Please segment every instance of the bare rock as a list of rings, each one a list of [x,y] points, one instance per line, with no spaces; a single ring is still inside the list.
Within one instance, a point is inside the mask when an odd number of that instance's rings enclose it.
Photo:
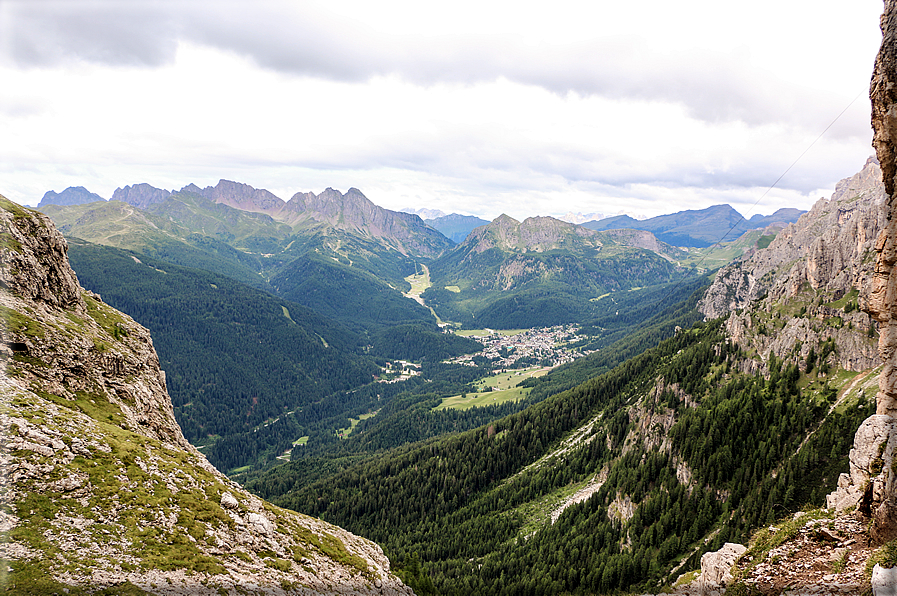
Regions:
[[[274,525],[265,515],[257,513],[248,513],[248,522],[252,530],[266,536],[270,536],[274,534],[276,529]]]
[[[732,581],[733,577],[731,571],[736,562],[748,549],[744,545],[733,543],[727,543],[718,551],[705,553],[701,558],[701,573],[696,582],[704,591],[723,587]]]
[[[861,288],[872,271],[871,255],[878,235],[885,224],[885,191],[878,162],[871,157],[859,173],[838,183],[831,198],[818,200],[811,209],[781,231],[766,249],[762,249],[722,269],[699,303],[698,308],[708,319],[717,318],[742,308],[766,295],[775,300],[796,296],[805,285],[815,290],[826,289],[844,294],[854,287]]]
[[[881,24],[883,39],[877,56],[870,89],[872,104],[873,143],[881,166],[882,180],[886,195],[885,208],[885,224],[875,240],[877,256],[871,278],[866,288],[864,307],[879,324],[879,354],[884,364],[879,380],[879,391],[876,397],[876,415],[863,424],[855,437],[854,450],[862,454],[851,458],[851,481],[854,487],[867,471],[872,475],[860,506],[871,513],[874,522],[870,534],[874,541],[882,542],[897,537],[897,486],[894,481],[892,467],[894,435],[897,430],[891,417],[897,416],[897,269],[897,198],[894,193],[897,188],[897,86],[897,0],[885,0]]]
[[[866,303],[867,280],[872,274],[876,238],[885,225],[885,198],[880,169],[876,160],[871,157],[859,173],[838,183],[831,199],[820,199],[811,210],[781,231],[766,249],[761,249],[721,270],[697,306],[707,319],[728,315],[725,331],[731,339],[760,355],[764,361],[745,373],[763,372],[770,354],[787,355],[798,365],[805,365],[811,349],[816,350],[822,342],[833,340],[838,348],[828,356],[828,363],[855,372],[876,367],[881,361],[872,333],[876,324],[870,315],[854,307]],[[858,301],[850,301],[851,308],[835,308],[825,305],[858,290]],[[782,306],[797,303],[806,304],[799,316],[779,316]]]
[[[237,499],[229,492],[224,492],[221,496],[221,500],[220,502],[221,506],[227,509],[235,510],[239,508],[239,503]]]
[[[871,582],[874,596],[897,596],[897,568],[884,568],[877,564],[873,568]]]

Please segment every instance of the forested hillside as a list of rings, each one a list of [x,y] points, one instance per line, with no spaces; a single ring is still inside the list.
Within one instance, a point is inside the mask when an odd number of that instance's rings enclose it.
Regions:
[[[386,326],[382,316],[370,336],[356,332],[304,306],[249,287],[221,275],[177,266],[136,253],[70,239],[69,256],[82,284],[153,331],[178,421],[189,441],[206,446],[205,453],[213,463],[226,471],[268,460],[289,450],[298,438],[311,435],[317,448],[337,441],[334,430],[348,425],[347,418],[378,409],[400,392],[459,392],[485,372],[474,368],[439,364],[442,359],[479,349],[481,345],[470,339],[441,333],[429,320],[432,316],[413,301],[400,297],[403,306],[412,305],[427,315],[412,325]],[[426,377],[387,385],[373,383],[386,358],[413,358],[425,362]],[[369,293],[344,288],[347,296],[358,298],[358,310],[379,305]]]
[[[417,323],[423,327],[436,328],[436,321],[428,309],[409,299],[370,273],[336,262],[311,251],[294,259],[272,278],[271,285],[274,291],[285,298],[304,305],[326,316],[340,321],[344,324],[359,331],[378,329],[390,325]]]
[[[308,309],[235,282],[229,278],[198,270],[187,269],[113,248],[71,241],[68,255],[82,285],[102,295],[104,300],[153,330],[178,420],[188,440],[201,443],[211,436],[250,431],[270,420],[336,392],[369,383],[380,370],[370,358],[358,355],[360,337],[340,325]]]
[[[636,292],[613,292],[595,302],[605,308],[592,319],[594,335],[580,340],[599,351],[524,384],[531,388],[525,409],[472,430],[397,447],[373,459],[346,448],[329,472],[300,479],[301,462],[256,478],[249,487],[288,506],[336,522],[379,541],[418,592],[448,594],[555,594],[661,590],[698,564],[701,554],[730,541],[745,542],[751,531],[806,507],[820,506],[846,468],[854,431],[873,410],[879,364],[874,355],[876,325],[858,308],[859,286],[868,277],[874,240],[881,225],[881,185],[872,162],[858,176],[840,183],[831,201],[823,200],[771,242],[719,274],[709,292],[692,292],[690,299],[663,309],[661,301],[627,302]],[[693,307],[701,295],[705,314],[711,306],[723,317],[701,322]],[[684,293],[690,284],[669,284],[667,294]],[[626,324],[629,316],[640,320],[637,332]],[[385,437],[374,424],[366,428],[374,437]],[[664,294],[659,288],[647,288],[643,296]],[[608,346],[617,332],[626,334]]]
[[[602,300],[609,297],[613,303],[618,295],[648,287],[683,280],[695,272],[677,266],[653,251],[628,245],[610,236],[551,218],[531,218],[519,223],[508,216],[501,216],[488,225],[475,229],[465,241],[429,265],[432,286],[422,296],[442,319],[460,322],[467,326],[505,329],[587,322],[603,310]]]
[[[869,414],[873,403],[856,390],[831,409],[839,390],[832,380],[772,357],[769,379],[737,373],[740,361],[751,357],[723,336],[718,321],[683,332],[597,378],[482,428],[404,449],[286,494],[275,473],[250,484],[252,489],[284,505],[337,523],[380,542],[394,562],[410,565],[417,557],[439,593],[462,594],[600,592],[657,587],[684,556],[693,567],[702,552],[729,540],[743,540],[749,530],[808,502],[819,504],[843,468],[852,430]],[[549,514],[568,495],[591,484],[597,491],[586,503],[570,506],[551,524]]]

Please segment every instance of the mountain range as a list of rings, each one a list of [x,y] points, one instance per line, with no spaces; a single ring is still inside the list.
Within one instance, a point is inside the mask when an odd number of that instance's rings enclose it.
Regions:
[[[143,209],[119,201],[48,209],[69,222],[64,225],[124,244],[137,238],[145,247],[165,238],[171,255],[207,255],[205,262],[254,274],[258,288],[131,250],[70,239],[69,250],[77,271],[109,301],[120,301],[157,328],[172,391],[195,383],[169,408],[195,437],[223,432],[247,415],[244,431],[198,440],[223,463],[239,461],[231,455],[265,448],[272,457],[292,445],[292,462],[241,476],[253,492],[291,509],[314,515],[382,544],[393,568],[418,594],[447,593],[658,591],[700,564],[701,557],[805,505],[822,505],[843,471],[852,433],[872,411],[877,325],[857,307],[884,212],[878,165],[873,162],[797,221],[754,241],[752,251],[719,273],[705,293],[703,276],[679,263],[687,253],[642,230],[595,231],[551,218],[496,218],[438,257],[410,256],[415,268],[403,281],[420,292],[421,305],[390,286],[387,256],[402,253],[349,226],[318,222],[371,250],[367,254],[325,252],[315,233],[306,235],[268,213],[238,209],[189,189],[164,196],[144,187],[137,192],[158,198]],[[470,348],[444,340],[428,307],[452,322],[540,323],[569,317],[590,332],[576,341],[599,350],[521,385],[521,402],[460,413],[438,407],[443,399],[470,390],[478,368],[443,362],[443,350],[424,357],[439,341],[457,354]],[[30,344],[31,322],[18,318],[7,348],[29,375],[48,341]],[[421,373],[397,384],[366,382],[361,378],[387,370],[386,351],[419,363]],[[100,308],[109,339],[96,339],[99,358],[137,329]],[[263,382],[253,385],[241,350],[263,379],[295,365],[296,378],[267,396]],[[207,580],[218,571],[202,546],[189,564]],[[346,313],[371,306],[385,314],[353,327]],[[393,293],[400,315],[374,297],[376,290]],[[273,548],[273,565],[295,573],[289,558]],[[293,348],[279,364],[266,362],[282,343]],[[279,252],[251,251],[263,234]],[[318,288],[322,293],[316,307],[298,303]],[[218,359],[225,367],[216,373],[194,367]],[[336,439],[333,428],[356,429],[348,438]],[[286,395],[292,385],[311,397]],[[294,338],[263,343],[287,331]],[[224,395],[238,398],[229,412]]]
[[[421,295],[442,317],[469,325],[505,328],[552,325],[590,319],[600,296],[684,279],[689,273],[653,251],[629,245],[636,240],[630,236],[617,236],[593,231],[549,217],[529,218],[521,223],[503,214],[489,224],[475,229],[458,247],[428,265],[432,286]],[[673,248],[658,243],[652,246],[659,251],[673,252]]]
[[[423,298],[436,316],[470,325],[484,308],[490,312],[485,321],[494,326],[519,325],[538,312],[539,323],[556,324],[591,312],[589,301],[612,290],[642,287],[673,280],[675,266],[667,261],[682,253],[643,234],[614,232],[598,242],[596,232],[551,218],[531,218],[522,226],[526,234],[513,246],[502,246],[483,256],[483,239],[504,228],[505,216],[478,228],[475,258],[468,256],[470,240],[453,247],[451,240],[413,214],[393,212],[374,205],[354,188],[344,194],[329,189],[320,194],[298,193],[285,202],[267,191],[223,180],[218,185],[202,189],[191,184],[174,193],[143,184],[116,189],[112,201],[69,206],[47,205],[44,209],[68,236],[132,250],[180,265],[203,267],[318,310],[344,323],[369,329],[406,322],[436,322],[428,310],[401,296],[411,288],[407,279],[432,262],[432,288]],[[380,297],[373,301],[331,300],[332,295]],[[465,227],[456,237],[472,235],[466,229],[482,221],[460,217]],[[538,238],[549,229],[555,240],[550,250]],[[653,265],[618,267],[619,262],[642,260]],[[485,281],[484,275],[497,275],[505,281]],[[445,216],[443,223],[459,222],[458,216]],[[595,242],[606,245],[599,255]],[[486,262],[500,258],[508,263]],[[594,238],[586,248],[585,238]]]
[[[445,213],[440,210],[406,208],[396,212],[375,207],[358,189],[350,189],[345,195],[329,188],[318,195],[311,193],[297,193],[288,201],[284,201],[269,191],[222,179],[216,186],[203,188],[190,184],[181,189],[180,193],[193,194],[243,211],[267,214],[296,228],[313,227],[320,223],[393,243],[398,250],[415,251],[424,256],[434,257],[440,250],[438,241],[431,248],[403,246],[401,240],[409,235],[403,228],[416,226],[417,220],[407,216],[415,215],[456,244],[462,242],[470,231],[489,222],[475,216]],[[795,222],[803,211],[791,208],[783,208],[768,216],[755,214],[748,220],[728,205],[717,205],[705,209],[681,211],[673,214],[638,219],[626,214],[605,217],[600,214],[567,214],[559,219],[595,230],[628,229],[649,231],[668,244],[685,247],[705,247],[721,242],[734,241],[746,231]],[[173,193],[142,183],[119,188],[113,194],[111,201],[121,201],[143,209],[162,202]],[[76,205],[105,200],[81,187],[70,187],[59,193],[47,191],[39,204],[38,209],[53,205]]]
[[[584,227],[595,230],[630,229],[649,231],[655,234],[657,238],[669,244],[684,247],[707,247],[720,242],[733,241],[751,229],[763,228],[776,224],[783,225],[795,222],[804,211],[791,208],[783,208],[768,216],[754,215],[748,220],[728,205],[717,205],[701,210],[688,210],[638,221],[627,215],[621,215],[583,223]]]

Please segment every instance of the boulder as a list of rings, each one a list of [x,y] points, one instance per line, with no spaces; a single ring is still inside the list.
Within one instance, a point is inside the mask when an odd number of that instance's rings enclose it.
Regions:
[[[718,588],[723,587],[732,581],[731,569],[737,560],[748,550],[746,546],[735,543],[727,543],[718,551],[705,553],[701,558],[701,573],[696,583],[704,592]]]

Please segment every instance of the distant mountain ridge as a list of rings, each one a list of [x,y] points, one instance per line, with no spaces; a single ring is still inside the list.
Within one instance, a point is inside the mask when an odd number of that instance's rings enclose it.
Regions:
[[[791,208],[780,209],[770,216],[755,215],[748,221],[742,215],[728,204],[722,204],[699,210],[687,210],[639,221],[627,215],[621,215],[605,219],[588,222],[581,224],[587,228],[601,231],[615,229],[633,229],[651,231],[659,239],[671,245],[686,247],[706,247],[720,241],[732,241],[751,229],[762,228],[772,224],[786,224],[795,222],[804,211]]]
[[[85,204],[98,201],[104,201],[107,200],[97,194],[89,191],[81,185],[76,187],[69,187],[60,193],[52,191],[47,191],[40,202],[38,208],[44,207],[48,205],[59,205],[64,206]]]
[[[479,227],[488,224],[489,222],[480,218],[472,216],[453,213],[451,214],[424,220],[426,224],[438,230],[444,235],[457,244],[463,242],[470,232]]]
[[[404,255],[433,257],[450,247],[451,243],[436,230],[426,225],[421,218],[415,215],[388,210],[373,204],[359,189],[351,188],[344,194],[329,187],[320,193],[297,193],[288,201],[284,201],[269,191],[245,184],[221,179],[216,186],[203,188],[191,183],[174,194],[190,194],[246,212],[264,214],[279,222],[289,225],[296,232],[325,231],[329,228],[376,240]],[[112,200],[120,200],[142,209],[149,209],[155,212],[163,211],[159,206],[174,193],[143,184],[117,189]]]

